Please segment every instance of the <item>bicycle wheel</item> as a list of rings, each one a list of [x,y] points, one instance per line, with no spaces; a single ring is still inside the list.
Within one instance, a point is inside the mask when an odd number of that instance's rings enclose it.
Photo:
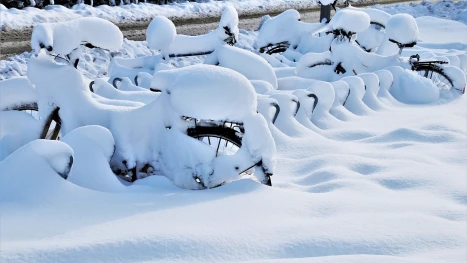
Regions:
[[[234,155],[242,146],[243,127],[232,123],[224,123],[223,125],[199,126],[194,127],[187,130],[187,135],[191,137],[199,140],[211,146],[216,149],[216,156],[225,155]],[[246,168],[234,167],[238,170],[238,174],[242,177],[252,177],[253,173],[255,178],[262,178],[258,180],[263,184],[270,186],[272,185],[270,176],[273,174],[266,173],[261,160],[251,166]],[[199,178],[194,179],[205,188],[207,188]],[[210,188],[217,187],[223,185],[224,183],[218,185],[208,187]]]
[[[419,75],[429,79],[432,81],[434,85],[441,89],[444,89],[451,90],[454,86],[452,79],[446,74],[442,68],[436,65],[430,64],[426,65],[420,65],[413,68],[413,70],[417,72]]]
[[[241,148],[242,144],[241,134],[242,134],[240,126],[233,124],[227,124],[222,125],[206,126],[198,126],[191,128],[187,129],[187,135],[198,140],[203,142],[215,148],[216,148],[216,156],[223,155],[233,155]]]

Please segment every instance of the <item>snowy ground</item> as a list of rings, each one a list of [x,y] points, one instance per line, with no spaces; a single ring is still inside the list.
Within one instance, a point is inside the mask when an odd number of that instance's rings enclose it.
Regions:
[[[164,178],[149,177],[119,194],[101,193],[82,188],[63,180],[50,184],[52,191],[33,193],[40,185],[25,185],[19,194],[28,196],[18,203],[1,201],[1,238],[3,262],[68,262],[72,259],[81,262],[264,262],[259,260],[271,259],[269,262],[465,262],[466,255],[467,185],[465,181],[467,148],[466,114],[467,102],[465,96],[447,104],[420,106],[390,105],[387,109],[341,123],[335,130],[318,134],[295,122],[289,123],[293,137],[273,129],[278,151],[278,164],[272,188],[247,180],[235,182],[220,188],[206,191],[190,191],[178,189]]]
[[[277,149],[277,165],[273,180],[274,187],[267,187],[249,180],[242,180],[214,189],[202,191],[190,191],[177,188],[167,178],[155,176],[142,179],[118,193],[104,193],[80,187],[46,172],[29,174],[22,182],[11,187],[17,194],[14,201],[9,200],[9,194],[0,195],[0,262],[189,262],[310,263],[379,262],[428,263],[465,262],[467,241],[467,99],[465,95],[451,101],[440,101],[427,105],[408,105],[386,101],[384,109],[339,122],[335,128],[314,132],[292,118],[283,119],[280,130],[271,126]],[[434,19],[421,16],[418,21],[423,46],[450,47],[454,43],[467,45],[467,41],[459,37],[466,29],[465,24],[439,19],[437,24],[448,25],[452,31],[427,26]],[[29,53],[0,63],[14,69],[1,72],[3,78],[24,74]],[[80,67],[90,79],[100,75],[109,62],[104,59],[91,65],[94,54],[89,50],[89,61],[81,62]],[[436,10],[442,10],[446,3],[425,3],[419,6],[400,5],[380,8],[395,13],[397,9],[421,13],[427,5]],[[123,55],[130,57],[150,53],[141,42],[128,41],[124,46]],[[177,67],[201,62],[204,56],[171,61]],[[239,45],[247,45],[256,34],[252,32],[242,32]],[[459,14],[445,11],[438,16],[455,19]],[[47,186],[35,176],[49,178]],[[0,173],[9,167],[0,164]],[[444,34],[441,40],[433,34]]]

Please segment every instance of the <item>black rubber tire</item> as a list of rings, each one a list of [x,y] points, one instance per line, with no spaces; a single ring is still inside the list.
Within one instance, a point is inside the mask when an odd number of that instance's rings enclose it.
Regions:
[[[242,145],[242,139],[238,131],[228,127],[222,126],[196,126],[187,130],[187,135],[193,138],[197,139],[205,137],[214,137],[223,139],[235,145],[240,148]]]
[[[438,88],[442,89],[446,89],[450,90],[454,87],[452,79],[444,72],[442,68],[436,65],[421,65],[414,68],[414,71],[417,71],[420,75],[433,81],[433,82]]]

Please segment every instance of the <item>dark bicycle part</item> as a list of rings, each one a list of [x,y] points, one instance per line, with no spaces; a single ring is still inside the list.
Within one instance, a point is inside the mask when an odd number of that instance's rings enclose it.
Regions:
[[[169,54],[169,56],[170,58],[181,57],[195,56],[208,55],[212,53],[214,51],[207,51],[205,52],[194,53],[180,54]]]
[[[382,24],[374,21],[370,21],[370,26],[372,24],[373,25],[381,27],[379,28],[385,29],[385,26]],[[377,27],[376,29],[378,29]]]
[[[266,46],[260,48],[259,51],[261,53],[265,53],[270,55],[276,53],[280,53],[284,52],[290,47],[290,43],[287,41],[283,41],[285,42],[281,42],[274,44],[269,44]]]
[[[389,41],[398,45],[399,49],[399,54],[401,54],[403,49],[407,47],[413,47],[415,46],[417,42],[416,41],[414,42],[409,43],[405,44],[403,44],[395,40],[391,39],[389,39]]]
[[[351,92],[349,87],[348,93],[343,103],[343,105],[344,107],[350,95],[350,91]]]
[[[118,82],[122,82],[122,79],[118,77],[114,78],[114,80],[112,81],[112,85],[113,85],[115,89],[118,89],[117,84]]]
[[[309,96],[307,97],[313,98],[314,100],[313,108],[312,109],[312,113],[313,113],[318,103],[318,98],[315,94],[311,93],[307,95]]]
[[[45,139],[56,140],[58,137],[61,126],[61,121],[59,115],[59,107],[56,107],[50,114],[45,121],[44,124],[40,137],[40,139]],[[55,126],[52,133],[51,137],[47,138],[48,132],[52,123],[52,121],[55,121]]]
[[[295,117],[297,114],[300,108],[300,101],[296,100],[297,99],[292,99],[292,101],[296,103],[296,108],[293,116]]]
[[[274,102],[270,104],[272,105],[271,106],[275,107],[276,110],[272,120],[273,125],[277,119],[278,116],[280,112],[280,105],[279,107],[278,103]]]
[[[428,61],[424,62],[416,62],[412,64],[412,70],[418,72],[422,76],[431,80],[438,88],[451,90],[449,89],[454,89],[453,88],[463,93],[465,89],[461,90],[454,88],[453,80],[445,73],[444,74],[444,69],[435,64],[444,64],[447,62],[441,61]]]
[[[95,81],[91,81],[89,84],[89,88],[92,93],[94,93],[94,91],[93,86]]]
[[[222,28],[225,30],[225,35],[226,33],[229,37],[224,40],[224,42],[228,44],[229,45],[233,46],[233,45],[238,42],[237,41],[234,34],[231,31],[229,27],[226,26]]]
[[[342,41],[345,39],[348,39],[346,40],[350,41],[352,37],[355,33],[356,32],[345,31],[342,29],[334,29],[336,30],[326,32],[326,34],[333,34],[335,39]]]
[[[309,66],[309,68],[311,68],[317,66],[327,65],[331,65],[335,64],[329,59],[326,59],[326,60],[319,62],[316,63]]]
[[[335,73],[340,74],[345,74],[346,72],[345,68],[343,67],[341,62],[339,62],[336,66],[335,70],[334,71]]]

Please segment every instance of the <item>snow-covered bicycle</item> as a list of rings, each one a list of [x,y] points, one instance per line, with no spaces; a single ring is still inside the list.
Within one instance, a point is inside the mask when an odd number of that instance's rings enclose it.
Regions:
[[[32,40],[38,47],[28,64],[28,79],[34,86],[35,99],[26,100],[13,96],[16,100],[10,110],[37,110],[42,120],[31,119],[27,121],[43,128],[41,134],[36,134],[37,138],[45,138],[47,133],[51,134],[50,139],[56,139],[59,134],[64,135],[79,127],[89,125],[100,125],[110,130],[115,140],[115,151],[110,162],[111,169],[124,180],[131,181],[154,174],[165,175],[180,187],[191,189],[213,188],[243,177],[251,177],[264,184],[271,185],[271,176],[273,172],[275,145],[264,117],[256,112],[257,104],[256,94],[252,85],[245,77],[236,72],[225,68],[207,65],[200,65],[158,72],[152,80],[151,87],[161,91],[157,93],[149,91],[145,94],[154,100],[145,104],[139,102],[105,98],[92,93],[86,84],[83,76],[69,57],[63,55],[67,51],[74,51],[83,42],[102,48],[110,48],[105,42],[99,43],[100,37],[82,34],[80,41],[75,42],[76,47],[62,47],[60,41],[53,40],[47,45],[43,43],[44,36],[39,36]],[[47,32],[53,36],[57,28],[51,25]],[[82,24],[77,23],[78,28],[87,27],[88,20]],[[52,120],[57,124],[53,127]]]
[[[381,55],[364,50],[355,40],[355,36],[368,29],[370,22],[369,16],[362,12],[351,10],[340,10],[322,31],[333,35],[333,40],[330,45],[329,51],[318,53],[308,53],[302,56],[297,64],[297,75],[303,77],[329,81],[337,80],[345,76],[350,76],[362,73],[375,71],[394,66],[398,66],[404,69],[415,71],[420,75],[431,80],[436,87],[447,90],[456,90],[462,93],[465,91],[466,81],[465,73],[461,69],[448,65],[447,61],[437,60],[421,60],[418,54],[406,57],[401,56],[403,49],[409,47],[413,47],[417,42],[418,30],[415,20],[410,15],[402,14],[392,16],[388,21],[385,29],[388,42],[398,46],[399,51],[393,55]]]

